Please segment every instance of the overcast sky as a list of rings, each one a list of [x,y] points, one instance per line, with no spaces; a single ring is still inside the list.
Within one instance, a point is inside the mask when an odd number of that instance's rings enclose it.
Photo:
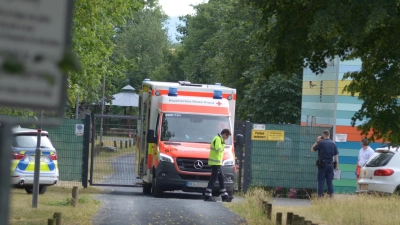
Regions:
[[[207,2],[209,1],[207,0],[159,0],[159,3],[162,7],[165,13],[170,17],[176,17],[188,14],[193,14],[194,12],[193,8],[189,5],[196,5],[200,3]]]

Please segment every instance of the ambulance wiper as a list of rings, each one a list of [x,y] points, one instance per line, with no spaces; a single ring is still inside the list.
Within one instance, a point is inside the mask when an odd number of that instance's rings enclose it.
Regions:
[[[210,144],[210,142],[205,141],[203,142],[191,142],[194,143],[205,143]]]

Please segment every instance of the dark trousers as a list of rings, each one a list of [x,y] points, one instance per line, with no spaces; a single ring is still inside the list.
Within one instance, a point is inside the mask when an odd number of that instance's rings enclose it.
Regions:
[[[211,189],[212,190],[214,186],[217,179],[218,179],[219,183],[220,189],[225,189],[224,182],[224,174],[223,174],[221,166],[217,166],[213,165],[211,166],[212,170],[211,176],[208,184],[207,189]]]
[[[334,170],[333,165],[328,164],[321,168],[318,168],[318,196],[321,197],[323,196],[324,189],[325,183],[325,179],[328,187],[328,193],[331,197],[334,192],[333,185]]]

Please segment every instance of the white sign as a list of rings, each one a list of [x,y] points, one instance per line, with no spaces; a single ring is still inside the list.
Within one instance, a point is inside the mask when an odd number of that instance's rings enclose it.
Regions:
[[[17,0],[13,1],[5,0],[0,0],[0,105],[14,106],[26,108],[32,108],[58,110],[64,106],[65,86],[66,79],[58,67],[59,63],[63,58],[69,35],[69,21],[72,20],[70,10],[72,6],[71,0]],[[24,68],[22,73],[20,72],[13,73],[8,70],[3,72],[2,68],[9,62],[19,62]]]
[[[253,126],[253,130],[265,130],[265,124],[254,124]]]
[[[75,129],[75,135],[78,136],[83,136],[84,132],[84,124],[76,124]]]
[[[335,142],[347,142],[347,134],[336,134],[335,138]]]

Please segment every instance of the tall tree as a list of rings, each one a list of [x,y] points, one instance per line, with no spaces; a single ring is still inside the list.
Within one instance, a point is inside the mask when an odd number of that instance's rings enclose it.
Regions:
[[[272,0],[242,0],[260,8],[263,13],[263,30],[264,34],[262,38],[272,49],[271,60],[271,69],[275,71],[293,72],[300,68],[308,66],[317,74],[322,72],[326,66],[326,59],[338,55],[343,60],[361,59],[363,63],[360,71],[348,73],[343,78],[352,78],[351,83],[344,89],[354,95],[359,94],[358,98],[363,101],[362,108],[353,116],[351,125],[355,126],[356,120],[365,122],[358,127],[363,135],[367,135],[371,140],[382,138],[393,143],[400,144],[400,138],[397,134],[400,130],[400,107],[398,99],[400,95],[400,85],[398,81],[400,77],[400,41],[399,37],[400,33],[398,28],[400,24],[400,3],[396,0],[386,0],[382,1],[366,0],[361,1],[343,0],[276,1]]]

